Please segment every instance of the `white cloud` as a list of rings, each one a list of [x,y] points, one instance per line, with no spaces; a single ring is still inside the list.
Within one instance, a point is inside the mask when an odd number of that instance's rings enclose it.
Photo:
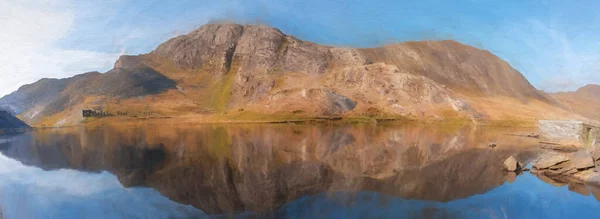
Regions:
[[[0,36],[0,96],[10,93],[25,84],[35,82],[41,78],[48,77],[62,78],[89,71],[98,70],[108,70],[120,54],[114,53],[106,53],[76,50],[66,50],[59,48],[55,45],[57,41],[69,34],[76,16],[68,7],[71,2],[62,0],[56,1],[36,1],[2,0],[0,4],[0,28],[2,28]]]
[[[554,92],[571,90],[575,90],[582,86],[592,83],[600,83],[600,74],[598,73],[600,69],[600,56],[596,53],[600,47],[599,41],[594,37],[590,36],[583,32],[579,32],[576,38],[569,34],[558,24],[536,20],[529,20],[501,30],[514,36],[520,37],[517,45],[522,45],[524,53],[513,57],[518,59],[525,74],[528,74],[530,80],[535,78],[534,85],[539,88],[548,92]],[[516,51],[520,51],[514,46],[509,49]]]

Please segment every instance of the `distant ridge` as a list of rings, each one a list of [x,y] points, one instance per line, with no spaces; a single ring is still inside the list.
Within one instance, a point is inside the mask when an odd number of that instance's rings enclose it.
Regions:
[[[8,112],[3,110],[0,110],[0,132],[3,132],[4,130],[11,129],[16,129],[29,128],[29,126],[28,125],[12,115]]]
[[[573,112],[584,116],[588,118],[600,121],[600,85],[590,84],[585,86],[584,86],[573,92],[562,92],[551,94],[551,96],[557,100],[562,106]]]

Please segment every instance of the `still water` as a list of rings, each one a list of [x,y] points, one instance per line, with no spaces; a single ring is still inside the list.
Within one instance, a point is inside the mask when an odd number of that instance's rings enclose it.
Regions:
[[[449,127],[394,125],[273,124],[253,125],[207,125],[197,126],[158,124],[141,124],[132,126],[79,127],[56,129],[44,129],[0,138],[0,210],[3,218],[203,218],[207,217],[294,218],[565,218],[600,218],[600,190],[587,185],[547,183],[528,173],[519,175],[504,173],[502,163],[510,154],[528,162],[539,152],[536,139],[516,136],[515,133],[526,133],[536,130],[471,127]],[[492,142],[498,143],[496,149],[486,146]]]

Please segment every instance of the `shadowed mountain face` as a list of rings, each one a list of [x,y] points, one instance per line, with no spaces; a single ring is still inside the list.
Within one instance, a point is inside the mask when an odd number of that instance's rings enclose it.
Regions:
[[[28,128],[29,126],[8,112],[6,111],[0,110],[0,130],[5,129],[13,129]]]
[[[208,24],[192,32],[169,40],[150,53],[137,56],[122,56],[115,64],[114,69],[104,74],[90,73],[67,79],[55,80],[46,79],[24,87],[0,100],[0,105],[19,113],[29,122],[56,126],[81,122],[80,108],[102,108],[134,114],[151,111],[166,116],[185,114],[226,113],[251,112],[269,115],[320,116],[402,116],[420,119],[437,119],[447,117],[501,119],[508,115],[524,115],[536,118],[540,113],[538,107],[544,107],[546,113],[558,109],[517,71],[505,62],[488,52],[452,41],[427,41],[400,43],[379,48],[359,49],[330,47],[303,41],[270,27],[256,25]],[[524,109],[530,100],[540,104],[527,112],[505,113],[499,105],[511,109],[516,104],[521,104]],[[479,103],[481,97],[508,98],[501,101]]]
[[[600,108],[600,85],[595,85],[591,84],[583,87],[574,92],[563,92],[552,94],[550,95],[556,100],[564,107],[571,111],[579,114],[591,119],[595,120],[600,121],[600,113],[597,112]]]
[[[0,100],[0,106],[12,111],[18,114],[22,114],[25,120],[34,124],[38,123],[45,117],[55,115],[67,111],[79,114],[81,109],[89,105],[107,105],[106,101],[90,104],[84,104],[88,100],[100,97],[115,99],[131,98],[136,97],[159,94],[169,89],[175,89],[176,83],[153,69],[145,66],[140,66],[135,69],[114,69],[103,74],[96,72],[87,73],[64,79],[43,79],[33,84],[24,86],[17,91],[10,94],[4,97]],[[64,115],[63,119],[68,117],[68,115]]]
[[[445,202],[483,193],[503,184],[506,178],[501,165],[508,156],[513,155],[522,161],[527,161],[536,151],[523,148],[533,148],[536,140],[500,134],[516,130],[496,130],[471,127],[440,129],[433,127],[298,125],[253,125],[161,126],[155,124],[146,126],[48,129],[27,133],[0,143],[1,152],[28,165],[34,165],[49,170],[66,168],[95,172],[106,170],[117,176],[124,186],[145,186],[153,188],[172,200],[198,208],[209,214],[225,214],[245,212],[271,212],[283,205],[305,196],[338,192],[353,193],[364,191],[371,191],[406,199]],[[492,149],[486,146],[491,141],[497,142],[500,148]],[[519,146],[519,150],[512,150],[513,146]]]

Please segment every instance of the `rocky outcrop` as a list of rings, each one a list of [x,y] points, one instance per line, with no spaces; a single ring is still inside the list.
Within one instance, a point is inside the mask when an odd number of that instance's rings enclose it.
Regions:
[[[599,162],[600,164],[600,158],[596,159],[593,152],[587,149],[581,149],[575,152],[567,153],[550,152],[540,155],[533,163],[533,168],[532,172],[536,173],[540,177],[556,182],[566,182],[586,183],[600,185],[600,174],[594,169]]]

